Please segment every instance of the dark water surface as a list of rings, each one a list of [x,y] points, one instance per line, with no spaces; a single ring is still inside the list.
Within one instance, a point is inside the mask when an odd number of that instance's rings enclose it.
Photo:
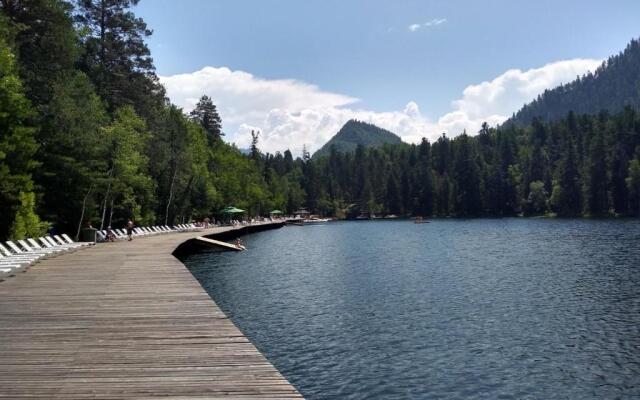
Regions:
[[[420,226],[407,221],[339,222],[318,226],[287,227],[244,237],[249,250],[241,253],[208,253],[191,256],[186,263],[212,297],[269,360],[309,399],[481,398],[486,399],[640,399],[640,221],[506,219],[502,220],[437,220]]]

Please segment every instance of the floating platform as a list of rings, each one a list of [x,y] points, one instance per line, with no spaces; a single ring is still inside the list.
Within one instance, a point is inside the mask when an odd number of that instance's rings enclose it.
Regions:
[[[193,239],[199,242],[199,243],[204,245],[222,250],[237,251],[242,251],[246,249],[242,244],[240,247],[226,242],[213,239],[206,238],[206,237],[199,236]]]

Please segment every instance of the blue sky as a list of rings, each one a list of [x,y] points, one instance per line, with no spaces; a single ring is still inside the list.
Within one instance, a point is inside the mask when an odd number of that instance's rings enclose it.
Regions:
[[[595,62],[622,50],[631,38],[640,36],[640,1],[365,1],[333,0],[313,1],[257,0],[251,1],[143,0],[135,10],[155,32],[149,41],[158,72],[162,76],[173,101],[189,109],[199,88],[218,100],[229,139],[242,144],[249,128],[261,129],[267,150],[276,150],[293,140],[314,147],[321,145],[348,114],[341,110],[351,110],[355,116],[392,128],[410,142],[421,136],[436,137],[439,131],[473,129],[478,118],[498,123],[508,108],[518,108],[534,90],[546,85],[554,86],[592,68]],[[481,87],[513,69],[523,72],[540,70],[545,77],[523,75],[510,77],[505,87],[517,94],[499,101],[499,106],[477,105],[465,95],[465,89],[476,87],[475,97],[492,95]],[[253,104],[254,109],[263,108],[262,116],[245,109],[246,121],[242,117],[242,92],[252,93],[265,101]],[[440,121],[447,113],[472,110],[477,114],[462,121],[452,114],[444,122],[457,118],[457,123],[448,125]],[[294,134],[309,118],[316,123],[312,132]],[[523,79],[543,80],[524,90],[513,83]],[[291,96],[300,99],[308,90],[317,105],[290,100]],[[408,123],[392,113],[403,113],[416,120],[418,113],[422,124]],[[223,89],[228,84],[242,85],[251,80],[253,89]],[[563,60],[577,60],[572,64],[540,69]],[[186,77],[207,67],[213,67],[209,74]],[[268,93],[276,92],[274,104],[268,105]],[[271,87],[266,93],[253,93],[265,85]],[[323,124],[323,114],[336,121]]]

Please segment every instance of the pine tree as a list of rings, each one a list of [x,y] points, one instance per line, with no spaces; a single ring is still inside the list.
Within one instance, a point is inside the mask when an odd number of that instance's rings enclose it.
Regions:
[[[208,96],[203,95],[198,102],[195,108],[190,113],[190,117],[201,125],[205,129],[210,144],[221,139],[224,134],[222,131],[222,121],[212,100]]]
[[[252,130],[251,133],[251,137],[250,156],[253,160],[257,162],[261,159],[261,155],[260,151],[258,147],[259,136],[260,132]]]
[[[434,191],[432,167],[431,156],[431,147],[429,142],[424,137],[418,147],[419,157],[418,167],[419,191],[419,197],[416,209],[417,213],[424,216],[429,216],[433,214],[434,206]]]
[[[564,150],[565,156],[559,161],[553,186],[553,190],[550,199],[550,203],[553,210],[560,216],[572,216],[580,213],[580,179],[576,162],[574,145],[570,136]]]
[[[457,216],[476,216],[480,214],[481,210],[480,181],[479,169],[477,163],[475,153],[472,147],[471,140],[467,134],[465,132],[457,138],[454,154],[453,173],[453,195],[454,209]]]
[[[598,129],[591,141],[588,157],[586,160],[586,173],[583,186],[585,202],[585,213],[592,216],[596,216],[604,214],[608,211],[607,186],[607,170],[606,166],[604,145],[602,133]]]
[[[107,102],[110,111],[126,105],[133,105],[138,113],[144,116],[148,115],[153,107],[161,105],[164,99],[164,89],[159,85],[149,48],[144,40],[153,33],[141,18],[138,18],[128,9],[138,4],[139,0],[77,0],[77,21],[85,34],[81,37],[84,48],[84,53],[81,60],[81,67],[91,78],[99,95]]]

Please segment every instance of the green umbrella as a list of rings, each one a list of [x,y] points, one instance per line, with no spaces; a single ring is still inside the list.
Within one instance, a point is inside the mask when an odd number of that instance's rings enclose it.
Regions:
[[[283,214],[283,212],[279,210],[274,210],[269,213],[271,214]]]

